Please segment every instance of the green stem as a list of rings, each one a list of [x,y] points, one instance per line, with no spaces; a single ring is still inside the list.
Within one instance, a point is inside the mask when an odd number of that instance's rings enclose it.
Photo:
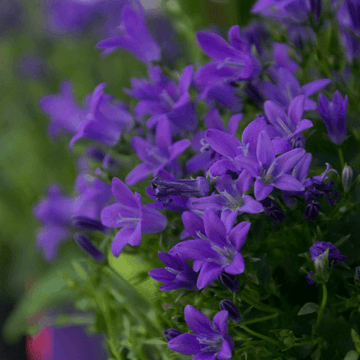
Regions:
[[[280,343],[277,342],[277,341],[266,336],[258,333],[250,329],[246,326],[242,324],[240,326],[245,330],[252,335],[267,341],[279,347],[280,347]]]
[[[242,322],[242,326],[244,324],[249,324],[259,322],[265,321],[276,317],[280,314],[279,313],[275,313],[275,314],[263,317],[250,320]]]
[[[323,317],[323,313],[327,302],[327,291],[326,284],[323,284],[322,286],[323,292],[323,296],[321,305],[319,310],[317,319],[316,324],[313,330],[313,335],[316,333],[320,325],[321,321]]]
[[[241,295],[241,300],[243,300],[250,305],[257,309],[265,312],[269,312],[273,313],[274,312],[278,314],[280,312],[276,309],[274,309],[266,305],[260,304],[255,302],[245,295],[244,292]]]
[[[339,145],[338,148],[338,152],[340,160],[341,166],[341,170],[345,167],[344,156],[343,158],[343,153],[341,145]]]

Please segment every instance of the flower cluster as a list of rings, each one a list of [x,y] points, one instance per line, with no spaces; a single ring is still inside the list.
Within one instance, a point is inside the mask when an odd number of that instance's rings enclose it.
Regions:
[[[290,224],[297,215],[296,226],[310,227],[326,209],[321,203],[323,196],[333,209],[339,201],[340,192],[333,190],[334,180],[327,182],[330,171],[338,173],[327,164],[326,172],[319,174],[319,165],[310,176],[314,154],[307,149],[309,129],[316,128],[319,119],[324,120],[331,141],[337,146],[345,142],[348,99],[336,91],[331,102],[321,93],[317,104],[311,97],[329,85],[331,80],[315,73],[313,82],[301,85],[296,72],[303,60],[300,52],[289,58],[290,46],[274,42],[267,46],[256,35],[259,25],[243,29],[236,25],[230,28],[227,41],[217,34],[203,31],[196,34],[198,45],[211,60],[200,66],[187,65],[175,73],[161,66],[161,48],[148,29],[140,2],[123,6],[121,14],[121,35],[102,40],[97,46],[105,55],[119,48],[123,48],[147,65],[148,78],[132,78],[131,89],[123,89],[133,99],[134,109],[104,93],[105,84],[101,83],[84,100],[84,106],[75,103],[70,82],[62,82],[59,95],[45,95],[40,101],[40,107],[50,117],[49,136],[56,137],[61,130],[71,136],[69,149],[86,149],[82,161],[86,163],[76,183],[77,198],[63,196],[58,187],[51,186],[46,199],[35,207],[35,215],[44,225],[38,235],[37,246],[42,248],[46,259],[54,260],[58,244],[73,234],[75,227],[90,234],[75,233],[76,244],[97,261],[104,261],[104,255],[88,238],[95,231],[109,233],[111,255],[117,258],[124,251],[134,251],[127,245],[143,247],[145,252],[157,253],[165,267],[154,267],[148,275],[162,284],[159,289],[170,293],[184,288],[188,293],[203,294],[211,288],[217,300],[229,290],[234,293],[233,301],[222,298],[219,305],[220,309],[211,322],[207,316],[190,304],[182,303],[186,324],[194,333],[184,333],[184,324],[164,331],[169,349],[187,355],[194,355],[193,360],[231,359],[234,351],[233,331],[228,335],[228,317],[236,324],[242,321],[235,294],[240,288],[239,280],[248,278],[247,267],[253,268],[252,250],[260,234],[258,227],[271,218],[278,226]],[[302,29],[307,22],[318,24],[323,21],[321,1],[280,1],[258,0],[251,11],[281,22],[297,41],[313,42],[314,30],[308,25],[306,36]],[[328,249],[329,265],[348,260],[331,242],[316,242],[309,250],[314,262]],[[344,41],[357,41],[352,34],[360,30],[352,15],[342,22]],[[143,234],[159,234],[154,237],[172,238],[157,247],[155,242],[142,242]],[[352,1],[347,1],[336,10],[340,13],[356,8]],[[120,162],[121,149],[128,151],[131,147],[129,164]],[[95,162],[98,168],[95,172],[86,166]],[[151,176],[150,186],[144,189]],[[296,46],[294,41],[291,45],[293,52]],[[307,246],[305,239],[301,247]]]

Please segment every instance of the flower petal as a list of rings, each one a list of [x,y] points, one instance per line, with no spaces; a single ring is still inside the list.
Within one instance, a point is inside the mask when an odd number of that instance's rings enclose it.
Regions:
[[[222,310],[214,316],[213,321],[213,323],[217,329],[221,332],[222,336],[225,336],[227,332],[228,318],[228,313],[226,310]]]
[[[152,174],[152,170],[147,164],[143,163],[136,165],[134,169],[126,176],[125,180],[126,184],[130,185],[134,185],[139,182],[143,180],[147,177]]]
[[[332,81],[329,79],[321,79],[309,83],[301,87],[301,91],[303,95],[309,96],[319,91],[329,84]]]
[[[161,149],[164,154],[167,154],[167,158],[169,155],[169,151],[171,144],[171,137],[169,120],[168,120],[166,115],[163,115],[158,119],[156,129],[155,142],[158,148]]]
[[[287,174],[283,174],[283,175],[274,180],[274,186],[282,190],[293,191],[304,191],[305,189],[304,185],[298,180],[292,176]]]
[[[208,241],[198,239],[200,240],[189,240],[183,241],[179,243],[173,248],[175,252],[177,252],[182,255],[184,259],[205,260],[212,258],[217,258],[217,253],[213,250],[212,250]]]
[[[240,141],[234,136],[222,131],[214,129],[210,129],[206,131],[205,136],[206,140],[212,148],[214,150],[218,153],[226,157],[234,159],[239,153]]]
[[[139,206],[136,201],[135,196],[129,188],[119,179],[115,177],[112,180],[112,185],[111,189],[113,194],[120,204],[126,207],[131,208],[135,208],[133,209],[139,208]]]
[[[259,134],[256,152],[257,157],[260,164],[266,169],[268,169],[273,161],[274,161],[275,157],[274,149],[269,136],[265,131],[263,131]]]
[[[193,238],[197,238],[198,237],[196,233],[198,231],[199,231],[205,235],[205,233],[203,219],[191,212],[187,211],[185,211],[182,215],[182,219],[185,229]]]
[[[128,242],[135,230],[134,228],[122,228],[116,235],[113,240],[111,244],[111,249],[112,253],[115,257],[119,257],[120,254],[122,250],[128,243]]]
[[[209,240],[216,244],[220,246],[225,246],[227,243],[226,239],[227,235],[225,226],[221,220],[217,215],[213,209],[207,208],[204,212],[204,224],[205,232]]]
[[[171,273],[164,268],[158,268],[156,269],[152,269],[149,273],[149,274],[155,281],[166,283],[171,282],[175,279],[176,275]]]
[[[255,198],[259,201],[265,199],[273,190],[274,186],[272,185],[264,185],[261,179],[256,179],[254,187]]]
[[[197,285],[198,289],[202,289],[218,278],[218,277],[222,272],[223,267],[213,262],[206,262],[202,267],[197,281]]]
[[[234,244],[238,252],[239,251],[243,245],[246,239],[248,233],[250,229],[251,223],[247,221],[243,221],[237,225],[230,231],[229,236],[230,241]]]
[[[221,351],[217,354],[217,359],[222,360],[226,360],[231,359],[232,355],[232,351],[230,345],[228,341],[224,339],[222,345]]]
[[[228,274],[232,274],[235,275],[243,273],[245,269],[245,263],[243,257],[240,253],[236,253],[234,259],[232,263],[224,267],[224,271],[228,273]]]
[[[181,153],[185,151],[187,147],[191,144],[190,140],[186,139],[182,139],[172,144],[170,152],[170,157],[169,161],[171,161],[177,158]]]
[[[183,334],[176,337],[169,341],[168,346],[169,349],[180,353],[186,355],[192,355],[196,354],[201,351],[201,348],[199,343],[195,334],[189,334],[191,333],[187,334]]]
[[[194,333],[199,334],[211,334],[213,333],[212,326],[211,322],[208,317],[191,305],[187,305],[184,310],[184,314],[186,322],[189,327]]]
[[[296,128],[302,118],[302,117],[304,109],[305,97],[304,95],[299,95],[294,98],[289,107],[288,114],[288,116]]]
[[[164,230],[166,226],[167,222],[167,220],[165,216],[158,211],[154,209],[150,208],[146,206],[143,206],[142,211],[141,220],[142,232],[146,234],[158,233]]]

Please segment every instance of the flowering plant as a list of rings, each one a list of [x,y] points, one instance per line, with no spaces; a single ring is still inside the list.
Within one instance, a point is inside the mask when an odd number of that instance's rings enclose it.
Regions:
[[[49,262],[54,261],[62,242],[74,240],[84,253],[84,258],[74,261],[75,273],[62,273],[75,296],[78,309],[95,314],[89,331],[105,334],[108,359],[184,359],[203,360],[226,359],[357,359],[360,355],[360,313],[359,239],[356,233],[359,221],[359,175],[354,181],[353,176],[359,169],[360,134],[356,100],[360,94],[355,82],[359,75],[359,5],[357,0],[334,1],[258,0],[251,11],[265,21],[251,23],[247,27],[231,26],[227,40],[210,30],[187,34],[202,53],[199,59],[179,58],[175,65],[166,63],[162,49],[148,28],[141,3],[136,0],[123,6],[119,14],[121,34],[104,39],[97,44],[104,56],[123,48],[147,66],[148,78],[132,78],[131,90],[120,84],[132,99],[127,105],[104,92],[106,84],[101,82],[78,106],[73,96],[71,82],[63,81],[58,95],[46,95],[40,99],[40,108],[50,117],[49,134],[55,138],[62,132],[69,135],[69,149],[79,157],[79,172],[75,186],[77,197],[65,196],[58,185],[50,185],[46,198],[36,205],[34,214],[42,224],[35,244]],[[180,5],[174,1],[167,1],[168,16],[183,17]],[[127,277],[121,266],[130,258],[133,263],[133,276]],[[146,264],[137,271],[137,263]],[[146,281],[148,289],[139,287]]]

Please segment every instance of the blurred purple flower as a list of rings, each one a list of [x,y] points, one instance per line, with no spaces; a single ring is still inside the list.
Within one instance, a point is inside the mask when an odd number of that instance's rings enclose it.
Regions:
[[[329,253],[328,257],[329,263],[329,267],[331,264],[336,265],[337,265],[339,261],[347,261],[347,256],[341,254],[339,250],[336,246],[329,242],[315,242],[310,248],[311,259],[315,262],[316,257],[320,257],[324,258],[326,249],[329,249]]]
[[[156,60],[160,60],[161,52],[160,47],[150,33],[145,23],[144,10],[140,1],[134,0],[133,4],[135,5],[136,9],[132,6],[128,4],[123,7],[121,15],[121,20],[120,29],[122,33],[122,36],[111,37],[102,41],[97,44],[97,48],[105,49],[101,55],[106,55],[118,48],[124,48],[135,56],[140,60],[146,63]]]

